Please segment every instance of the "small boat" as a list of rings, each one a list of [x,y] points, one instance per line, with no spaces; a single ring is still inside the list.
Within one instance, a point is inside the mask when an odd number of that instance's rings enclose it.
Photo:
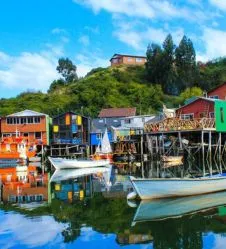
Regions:
[[[56,170],[53,174],[50,179],[50,182],[57,182],[65,180],[73,179],[84,176],[96,174],[101,174],[105,176],[107,176],[107,181],[110,181],[110,176],[112,167],[111,166],[107,166],[105,167],[88,168],[78,169],[68,169]]]
[[[36,157],[38,156],[34,157],[30,157],[29,159],[29,162],[41,162],[41,157]]]
[[[133,186],[135,191],[141,200],[150,199],[166,198],[175,197],[188,196],[204,194],[222,191],[226,190],[226,178],[225,174],[220,176],[215,176],[196,178],[160,178],[138,179],[130,176],[130,180]]]
[[[132,223],[134,225],[138,222],[153,221],[171,218],[175,218],[199,212],[208,210],[226,204],[226,191],[222,192],[203,195],[186,197],[176,198],[158,199],[149,201],[147,200],[141,201],[138,207]],[[132,205],[129,203],[130,207]]]
[[[100,143],[97,148],[94,155],[91,156],[93,160],[97,160],[106,159],[110,160],[110,162],[113,162],[113,157],[112,150],[108,136],[108,134],[107,129],[106,129],[103,137],[100,142]]]
[[[176,164],[180,163],[183,164],[183,156],[162,156],[161,159],[162,163],[163,162],[178,163]]]
[[[55,168],[56,169],[65,169],[82,168],[87,168],[98,167],[102,167],[110,164],[110,161],[106,159],[107,160],[88,160],[90,159],[84,160],[70,159],[60,158],[56,158],[48,157],[48,158],[51,163]]]

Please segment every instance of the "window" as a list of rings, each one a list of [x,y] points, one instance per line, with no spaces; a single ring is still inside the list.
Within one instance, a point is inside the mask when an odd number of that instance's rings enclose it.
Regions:
[[[131,120],[129,119],[125,119],[125,124],[130,124],[131,122]]]
[[[215,99],[219,99],[219,96],[217,95],[212,95],[214,96],[209,96],[209,98]]]
[[[221,123],[224,123],[224,116],[223,107],[220,107],[220,113]]]
[[[24,138],[25,137],[28,137],[30,135],[27,133],[23,133]]]
[[[40,117],[34,117],[34,123],[40,123]]]
[[[113,58],[112,63],[118,63],[118,59],[114,59]]]
[[[96,138],[99,140],[101,140],[102,135],[100,134],[96,134]]]
[[[142,62],[144,60],[141,58],[136,58],[136,62]]]
[[[134,60],[130,57],[128,57],[127,60],[129,62],[133,61]]]
[[[192,120],[194,117],[194,113],[191,113],[187,114],[183,114],[181,115],[181,119],[188,120]]]
[[[12,118],[7,118],[6,122],[7,120],[7,124],[13,124],[13,122]]]
[[[41,132],[35,132],[35,139],[41,139]]]
[[[26,124],[27,122],[27,121],[26,117],[22,117],[20,121],[21,124]]]
[[[99,123],[103,123],[104,121],[105,120],[101,119],[100,118]]]
[[[33,122],[33,117],[28,117],[27,119],[27,123],[30,124],[34,123]]]
[[[214,112],[210,112],[209,115],[210,118],[215,118],[215,113]]]

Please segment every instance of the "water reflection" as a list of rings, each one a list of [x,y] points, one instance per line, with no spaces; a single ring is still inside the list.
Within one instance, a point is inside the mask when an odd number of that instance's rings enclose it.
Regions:
[[[156,200],[149,202],[143,202],[127,205],[126,194],[132,189],[127,177],[130,173],[140,176],[141,172],[141,165],[128,164],[122,167],[114,166],[110,168],[106,168],[81,171],[82,170],[68,170],[43,174],[41,168],[32,166],[18,170],[14,167],[8,167],[8,173],[0,169],[1,177],[3,184],[2,192],[3,202],[0,213],[0,248],[63,248],[118,248],[122,246],[134,248],[179,249],[224,248],[226,241],[226,192],[200,196],[175,199]],[[145,167],[145,173],[152,173],[157,175],[157,165],[147,165]],[[176,173],[179,169],[173,169]],[[42,195],[42,199],[38,198]]]

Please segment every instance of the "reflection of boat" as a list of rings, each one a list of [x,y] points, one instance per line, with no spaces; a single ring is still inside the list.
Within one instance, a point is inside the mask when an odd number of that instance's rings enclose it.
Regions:
[[[137,222],[156,220],[163,219],[172,218],[180,216],[191,213],[202,211],[222,205],[226,204],[226,192],[222,192],[218,193],[215,193],[204,195],[188,197],[169,199],[163,199],[147,201],[141,201],[133,220],[133,224]]]
[[[172,163],[177,163],[175,164],[181,163],[182,165],[183,161],[183,156],[162,156],[161,159],[163,162]]]
[[[177,161],[179,162],[163,162],[163,168],[167,168],[179,166],[183,165],[183,162],[181,161]]]
[[[137,179],[131,176],[130,179],[136,192],[141,199],[150,199],[170,197],[188,196],[195,195],[211,193],[226,190],[226,176],[217,176],[219,177],[214,177],[192,178],[157,178],[141,179]]]
[[[57,182],[61,181],[66,180],[77,178],[83,176],[95,174],[102,174],[106,176],[107,176],[108,179],[106,179],[109,183],[111,171],[111,166],[109,166],[107,167],[88,168],[78,169],[70,169],[56,170],[53,174],[50,179],[50,182]]]
[[[106,159],[107,160],[80,160],[74,159],[56,158],[48,157],[49,160],[53,166],[57,169],[65,169],[82,168],[87,168],[98,167],[102,167],[107,165],[111,162],[110,161]]]

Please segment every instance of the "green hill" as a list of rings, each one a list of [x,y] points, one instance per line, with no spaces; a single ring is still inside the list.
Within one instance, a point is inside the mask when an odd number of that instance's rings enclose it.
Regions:
[[[31,109],[40,112],[46,113],[52,116],[62,112],[70,110],[75,111],[81,114],[93,117],[97,115],[101,108],[120,107],[137,107],[137,114],[146,114],[155,113],[161,110],[163,102],[169,107],[176,107],[183,102],[183,98],[178,96],[172,96],[164,94],[160,86],[152,84],[147,81],[146,72],[144,66],[120,66],[113,68],[100,68],[94,69],[83,78],[69,84],[65,84],[62,80],[55,80],[50,86],[48,93],[36,92],[24,92],[14,98],[4,99],[0,99],[0,115],[4,116],[12,113],[26,109]],[[197,86],[203,89],[208,90],[222,83],[226,78],[226,59],[222,58],[208,63],[199,65],[199,75],[197,81],[200,83]]]

